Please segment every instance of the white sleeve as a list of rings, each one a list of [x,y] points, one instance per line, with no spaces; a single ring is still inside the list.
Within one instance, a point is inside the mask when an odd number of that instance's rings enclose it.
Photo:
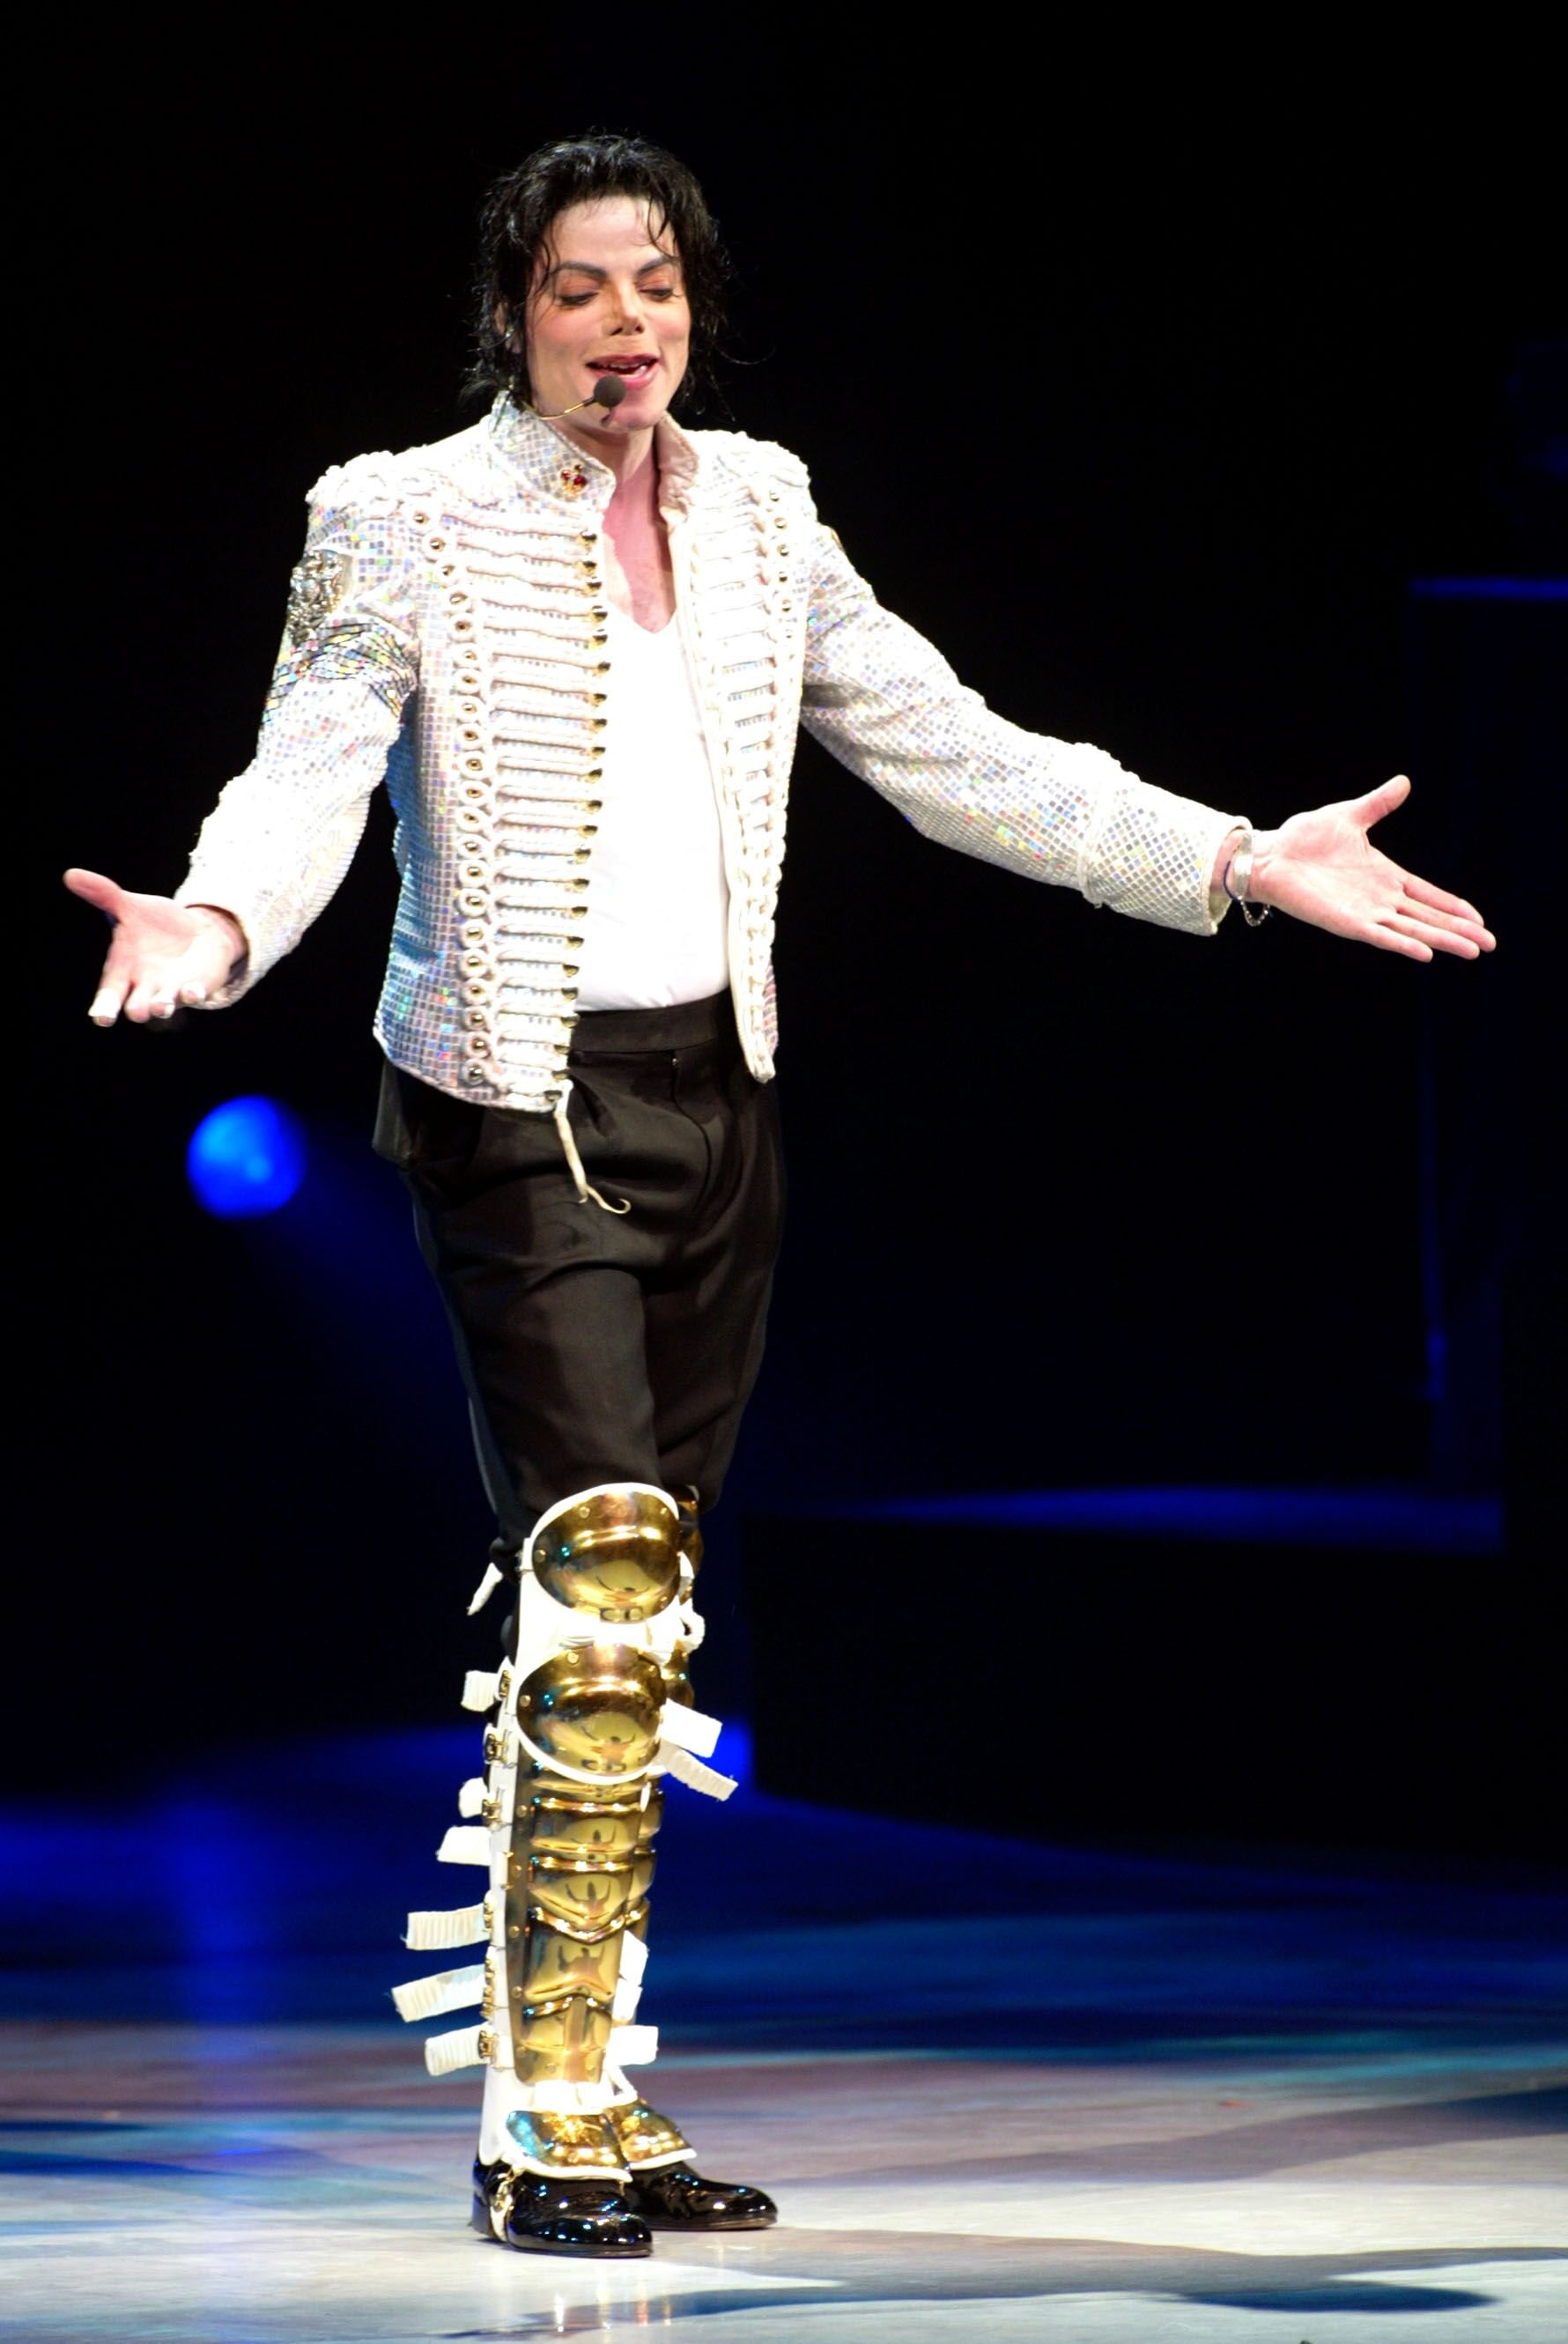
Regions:
[[[1099,749],[1027,732],[995,714],[916,631],[880,606],[829,529],[810,524],[811,588],[802,713],[804,729],[934,840],[1042,881],[1074,887],[1092,904],[1191,933],[1212,935],[1218,924],[1209,899],[1210,878],[1220,844],[1243,821],[1138,780]]]
[[[353,495],[353,476],[346,470],[329,473],[313,492],[306,551],[291,579],[288,621],[252,763],[227,786],[202,828],[177,901],[216,904],[232,913],[245,930],[250,952],[245,968],[212,1005],[235,1000],[296,945],[341,883],[363,831],[370,796],[380,781],[418,679],[418,637],[410,550],[391,499]]]

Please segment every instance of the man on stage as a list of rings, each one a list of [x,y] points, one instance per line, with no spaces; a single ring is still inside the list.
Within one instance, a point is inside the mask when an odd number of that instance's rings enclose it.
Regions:
[[[703,1761],[717,1730],[691,1705],[698,1515],[716,1501],[758,1366],[781,1208],[771,949],[797,724],[936,839],[1140,918],[1209,935],[1233,904],[1254,925],[1274,909],[1415,959],[1491,949],[1477,912],[1386,860],[1368,834],[1407,793],[1403,780],[1266,832],[1136,779],[1099,750],[1027,734],[993,714],[916,633],[882,609],[816,511],[798,459],[737,433],[681,430],[669,409],[714,349],[723,266],[713,220],[689,171],[643,141],[596,136],[542,148],[493,189],[485,214],[480,370],[496,397],[483,421],[432,446],[355,459],[319,481],[255,761],[225,789],[175,897],[138,896],[80,870],[66,883],[115,923],[93,1016],[103,1026],[234,1002],[299,940],[342,878],[381,780],[393,796],[401,891],[376,1030],[387,1060],[376,1146],[402,1169],[451,1323],[499,1535],[476,1604],[509,1583],[502,1665],[470,1677],[468,1702],[486,1713],[481,1760],[441,1854],[483,1874],[476,1902],[410,1918],[410,1945],[481,1953],[398,1990],[407,2018],[479,2009],[426,2046],[432,2071],[484,2067],[474,2216],[483,2232],[525,2250],[645,2254],[652,2227],[747,2228],[774,2218],[760,2190],[702,2178],[683,2134],[627,2078],[653,2046],[636,2018],[664,1773],[723,1793]],[[956,1105],[936,1072],[932,1106]]]

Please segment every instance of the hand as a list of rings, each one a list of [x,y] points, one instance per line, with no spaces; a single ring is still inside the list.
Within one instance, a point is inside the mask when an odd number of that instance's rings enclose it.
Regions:
[[[167,897],[127,893],[104,875],[74,867],[64,874],[66,888],[104,912],[113,925],[113,938],[89,1015],[98,1026],[110,1027],[122,1011],[131,1023],[171,1016],[177,1005],[200,1004],[223,986],[248,950],[239,922],[217,907],[179,905]]]
[[[1405,802],[1411,783],[1401,774],[1362,797],[1293,816],[1276,832],[1257,834],[1248,898],[1336,934],[1426,963],[1439,951],[1472,959],[1494,948],[1495,940],[1472,905],[1402,870],[1370,843],[1370,828]]]

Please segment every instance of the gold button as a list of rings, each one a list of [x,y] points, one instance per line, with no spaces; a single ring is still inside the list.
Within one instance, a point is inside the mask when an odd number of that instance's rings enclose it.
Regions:
[[[601,675],[608,674],[611,671],[611,664],[607,662],[602,662],[594,666],[591,672]]]
[[[592,545],[598,542],[598,532],[591,530],[578,531],[579,541],[586,545]]]
[[[429,517],[427,512],[420,510],[416,510],[412,517],[415,525],[420,527],[428,526]]]
[[[473,622],[468,618],[453,621],[453,632],[460,635],[471,634]]]
[[[471,773],[483,773],[483,758],[477,755],[470,755],[463,760],[464,769]]]
[[[602,810],[602,801],[595,799],[585,802],[584,810],[590,813],[596,813]]]
[[[587,694],[592,706],[602,706],[605,704],[608,696],[602,692],[595,692]]]
[[[463,1068],[463,1078],[470,1083],[484,1083],[487,1078],[485,1070],[481,1065],[470,1064]]]

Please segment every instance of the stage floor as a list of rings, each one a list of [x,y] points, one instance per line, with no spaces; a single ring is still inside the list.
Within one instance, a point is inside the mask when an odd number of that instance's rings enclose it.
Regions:
[[[780,2198],[780,2228],[722,2241],[661,2238],[651,2260],[606,2266],[513,2255],[464,2228],[475,2082],[425,2080],[412,2031],[370,2016],[389,1985],[434,1964],[389,1950],[397,1902],[458,1902],[453,1875],[411,1860],[443,1827],[472,1736],[420,1734],[281,1755],[116,1817],[14,1811],[0,1820],[5,1858],[2,2335],[53,2343],[99,2337],[215,2344],[612,2336],[628,2329],[714,2344],[905,2344],[905,2339],[1083,2339],[1083,2344],[1558,2343],[1568,2329],[1568,1958],[1564,1904],[1539,1883],[1330,1863],[1172,1861],[1037,1847],[812,1811],[744,1792],[724,1810],[683,1796],[670,1819],[645,2014],[665,2032],[651,2094],[690,2126],[710,2171],[760,2181]]]

